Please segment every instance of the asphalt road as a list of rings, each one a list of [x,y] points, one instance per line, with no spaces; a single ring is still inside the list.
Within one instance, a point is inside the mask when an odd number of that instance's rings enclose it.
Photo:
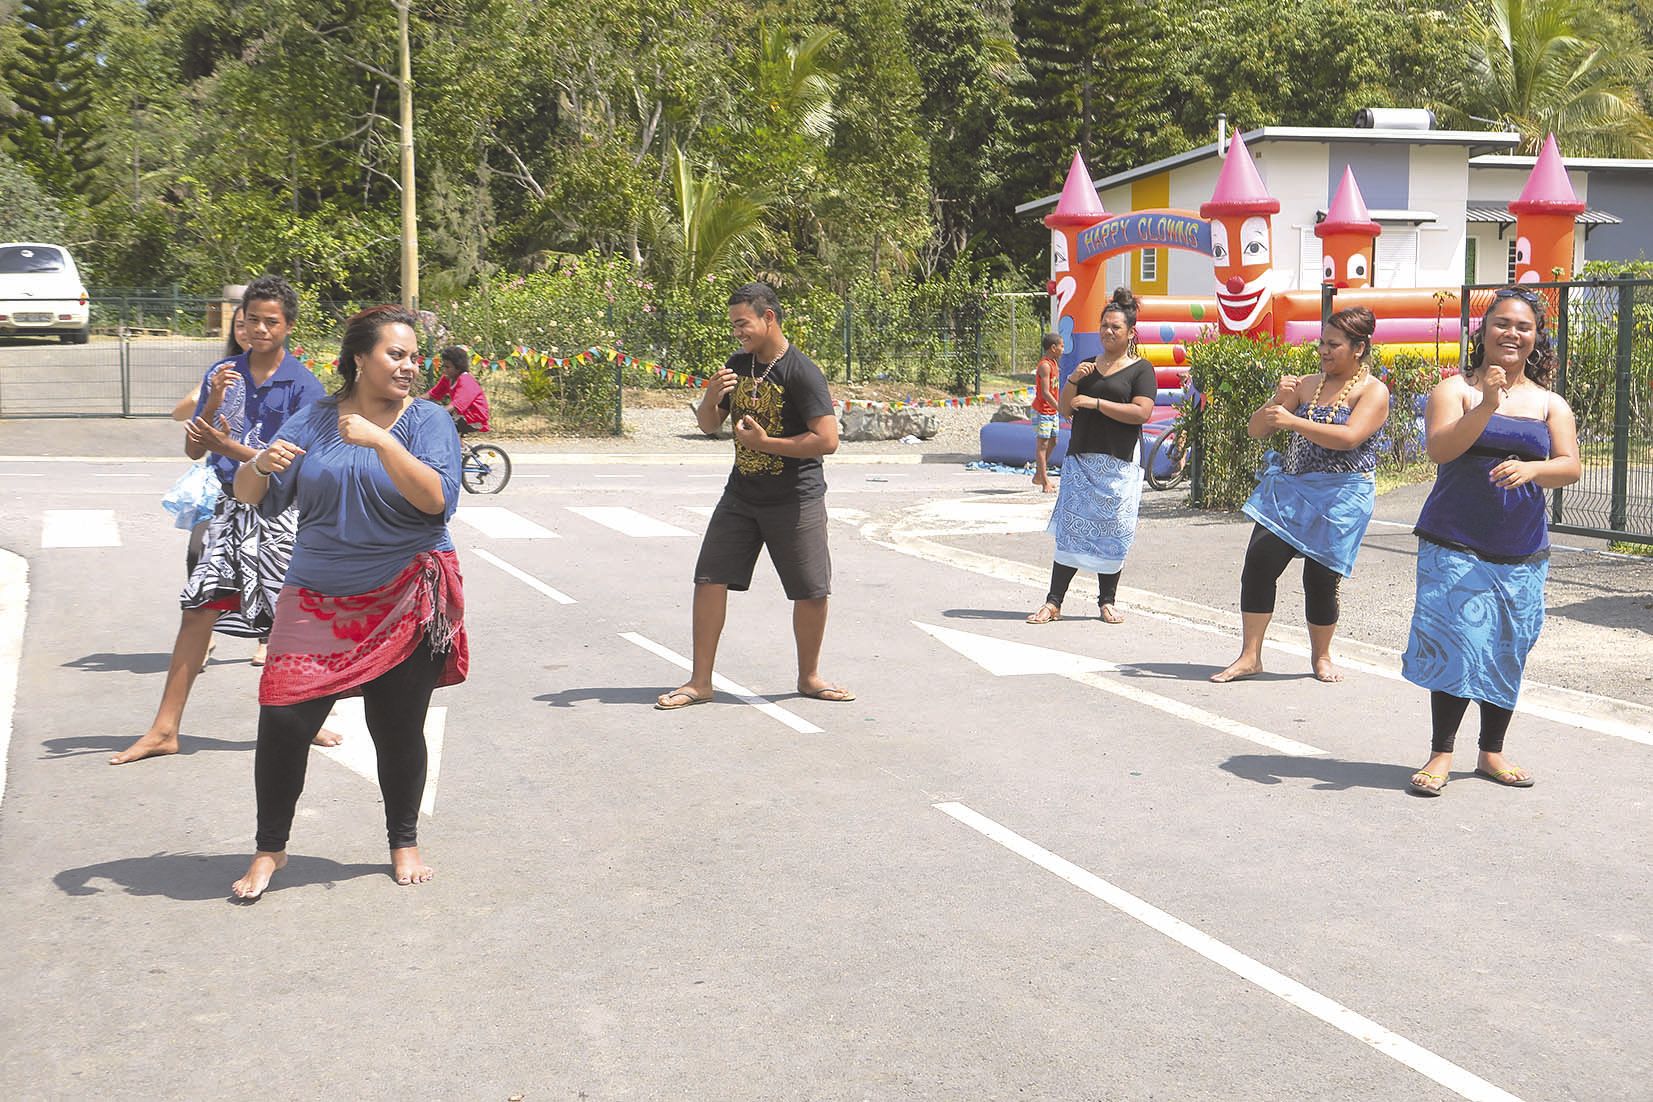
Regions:
[[[935,466],[837,464],[830,469],[836,591],[823,671],[860,694],[848,705],[794,697],[788,606],[764,560],[752,593],[733,596],[719,672],[776,706],[763,709],[722,692],[717,703],[666,715],[649,707],[689,650],[688,583],[699,532],[722,484],[719,466],[523,463],[503,496],[466,499],[454,529],[467,579],[473,679],[441,692],[440,768],[420,840],[438,878],[415,889],[388,880],[376,790],[351,754],[314,755],[287,868],[256,906],[227,902],[251,846],[255,674],[244,641],[225,640],[196,688],[178,757],[116,768],[104,764],[152,715],[174,629],[184,541],[156,506],[179,463],[0,462],[0,544],[27,559],[30,589],[8,782],[0,809],[0,1091],[7,1097],[709,1098],[888,1099],[1645,1099],[1653,1080],[1647,769],[1653,750],[1644,687],[1591,682],[1557,612],[1532,663],[1546,712],[1518,714],[1508,747],[1540,783],[1518,792],[1472,776],[1473,721],[1445,796],[1422,801],[1402,790],[1427,749],[1426,695],[1395,678],[1386,645],[1411,609],[1390,587],[1405,547],[1377,531],[1345,596],[1350,680],[1321,686],[1292,652],[1298,590],[1285,582],[1270,676],[1218,689],[1203,678],[1232,658],[1241,525],[1183,516],[1168,497],[1151,497],[1127,577],[1125,625],[1075,618],[1037,630],[1020,622],[1042,595],[1050,544],[1036,529],[1046,504],[1016,478]],[[1576,586],[1594,585],[1625,668],[1648,670],[1645,566],[1578,552]],[[83,532],[119,546],[47,547]],[[104,513],[51,521],[47,510]],[[1068,613],[1088,611],[1077,582]]]

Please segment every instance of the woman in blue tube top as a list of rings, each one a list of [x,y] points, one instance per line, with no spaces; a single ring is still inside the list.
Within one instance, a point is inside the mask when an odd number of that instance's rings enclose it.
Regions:
[[[1581,477],[1575,418],[1565,401],[1547,389],[1556,360],[1547,330],[1545,299],[1529,289],[1501,289],[1481,321],[1464,374],[1445,379],[1432,390],[1425,415],[1429,458],[1440,464],[1437,479],[1418,519],[1417,597],[1402,671],[1408,680],[1431,691],[1432,754],[1410,781],[1410,792],[1437,797],[1448,781],[1456,732],[1471,699],[1479,704],[1481,723],[1476,773],[1507,787],[1531,787],[1532,774],[1504,759],[1503,742],[1519,692],[1525,660],[1542,627],[1549,552],[1544,490],[1571,485]]]
[[[1284,456],[1269,451],[1256,489],[1242,510],[1256,522],[1247,550],[1241,575],[1242,649],[1238,659],[1209,679],[1220,684],[1262,673],[1262,644],[1274,610],[1277,580],[1295,556],[1304,558],[1303,581],[1313,676],[1323,683],[1343,680],[1329,651],[1339,616],[1340,581],[1351,574],[1355,557],[1374,510],[1377,437],[1389,414],[1388,387],[1370,375],[1368,367],[1376,321],[1371,310],[1358,306],[1338,311],[1328,319],[1319,342],[1320,374],[1282,377],[1274,396],[1251,416],[1247,432],[1257,440],[1286,429],[1291,433]]]

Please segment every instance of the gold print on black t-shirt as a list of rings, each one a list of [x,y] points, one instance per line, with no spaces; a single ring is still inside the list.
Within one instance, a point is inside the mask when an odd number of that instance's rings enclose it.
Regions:
[[[731,398],[731,423],[738,425],[742,417],[750,416],[769,436],[781,435],[783,423],[784,389],[776,383],[743,376],[739,378]],[[736,442],[736,468],[743,475],[780,475],[785,471],[782,457],[746,448]]]

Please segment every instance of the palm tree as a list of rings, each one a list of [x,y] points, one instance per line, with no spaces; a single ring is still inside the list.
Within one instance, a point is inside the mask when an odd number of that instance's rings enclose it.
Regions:
[[[678,224],[673,238],[678,282],[697,281],[722,274],[748,260],[764,247],[769,236],[764,220],[769,210],[762,200],[727,190],[722,181],[712,173],[703,173],[698,179],[689,159],[674,142],[669,157],[678,209]]]
[[[1636,93],[1653,73],[1653,57],[1637,39],[1606,44],[1593,40],[1580,28],[1590,23],[1590,12],[1571,0],[1485,0],[1469,13],[1466,71],[1461,83],[1458,110],[1469,118],[1501,124],[1522,133],[1522,152],[1537,153],[1547,133],[1553,132],[1569,155],[1653,157],[1653,124]]]

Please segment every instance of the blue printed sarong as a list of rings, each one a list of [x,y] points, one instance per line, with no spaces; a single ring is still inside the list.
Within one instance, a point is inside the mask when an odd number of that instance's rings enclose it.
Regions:
[[[1102,574],[1112,574],[1121,570],[1135,536],[1142,485],[1143,471],[1136,459],[1123,460],[1101,453],[1069,454],[1063,463],[1057,501],[1046,530],[1055,536],[1056,547],[1054,559],[1057,563]]]
[[[1257,487],[1241,511],[1304,555],[1345,577],[1351,575],[1358,549],[1373,514],[1375,503],[1375,484],[1370,473],[1309,472],[1287,476],[1282,469],[1278,452],[1266,452]]]
[[[1470,553],[1420,540],[1417,567],[1417,592],[1408,645],[1403,657],[1402,676],[1421,687],[1514,710],[1527,656],[1538,637],[1545,617],[1544,588],[1549,566],[1547,558],[1518,564],[1492,564]]]

